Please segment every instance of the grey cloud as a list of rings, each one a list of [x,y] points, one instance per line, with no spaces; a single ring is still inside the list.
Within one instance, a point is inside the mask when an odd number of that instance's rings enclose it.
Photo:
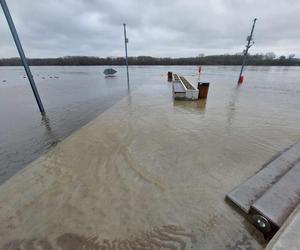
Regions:
[[[69,55],[112,56],[123,56],[123,22],[127,22],[129,41],[129,55],[169,56],[173,57],[190,56],[195,56],[201,53],[207,54],[234,53],[242,51],[246,37],[250,29],[254,16],[259,18],[255,32],[255,45],[251,49],[251,53],[262,53],[274,51],[277,55],[294,53],[300,56],[300,34],[298,27],[300,20],[300,1],[294,0],[280,0],[276,1],[266,0],[191,0],[187,1],[181,0],[85,0],[38,0],[6,0],[14,20],[28,57],[52,57]],[[0,57],[10,57],[18,55],[1,10],[0,19]]]

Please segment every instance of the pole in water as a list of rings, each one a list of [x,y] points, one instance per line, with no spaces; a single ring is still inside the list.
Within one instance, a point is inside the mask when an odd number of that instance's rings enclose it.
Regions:
[[[128,64],[128,60],[127,45],[128,41],[129,43],[126,33],[126,25],[125,23],[123,24],[124,28],[124,35],[125,51],[125,56],[126,66],[127,76],[127,80],[128,90],[130,86],[129,85],[129,75]]]
[[[18,51],[23,65],[25,69],[27,77],[28,77],[31,87],[38,105],[39,109],[42,114],[46,113],[45,112],[44,108],[34,81],[33,77],[24,52],[20,41],[14,24],[7,5],[5,0],[0,0],[0,3],[9,26],[11,32]]]
[[[200,81],[200,77],[202,69],[202,67],[200,65],[198,68],[198,81]]]
[[[249,48],[254,44],[254,42],[252,38],[253,38],[253,34],[255,26],[257,19],[256,17],[253,21],[252,29],[251,30],[250,34],[247,38],[247,43],[246,48],[243,52],[244,55],[242,64],[238,80],[238,84],[242,84],[244,79],[243,72],[245,66],[246,60],[248,53]]]

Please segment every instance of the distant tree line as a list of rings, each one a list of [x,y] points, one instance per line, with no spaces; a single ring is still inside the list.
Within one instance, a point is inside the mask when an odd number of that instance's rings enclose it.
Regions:
[[[213,55],[205,56],[202,54],[196,57],[168,58],[170,57],[160,58],[147,56],[129,57],[129,64],[132,65],[239,65],[242,63],[243,55],[239,54],[229,55],[230,54],[218,55]],[[66,56],[68,57],[50,58],[37,58],[29,59],[29,64],[34,66],[55,65],[100,65],[124,65],[124,57],[109,57],[105,58],[82,56]],[[277,57],[274,53],[270,52],[271,53],[249,55],[247,59],[247,65],[286,66],[300,66],[300,59],[295,57],[293,54],[287,57],[283,56]],[[22,64],[19,58],[6,58],[4,59],[0,59],[0,66],[18,66]]]

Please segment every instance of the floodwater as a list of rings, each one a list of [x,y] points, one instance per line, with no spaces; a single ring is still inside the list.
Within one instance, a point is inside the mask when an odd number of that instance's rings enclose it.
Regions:
[[[22,175],[16,177],[15,181],[4,183],[0,199],[6,207],[0,222],[8,228],[0,228],[0,235],[7,235],[1,241],[24,238],[31,244],[36,235],[50,236],[51,240],[56,239],[56,245],[72,247],[77,241],[91,244],[91,249],[101,249],[93,237],[101,234],[106,240],[127,239],[129,233],[144,232],[154,241],[159,237],[163,241],[176,241],[182,247],[188,244],[195,249],[254,249],[262,247],[265,243],[255,230],[224,202],[225,194],[259,169],[270,158],[287,147],[300,140],[300,67],[247,67],[245,83],[238,88],[236,84],[239,67],[221,66],[205,66],[200,80],[211,82],[207,101],[172,101],[171,84],[166,81],[166,72],[171,71],[182,74],[194,84],[198,79],[196,66],[147,66],[142,67],[131,67],[131,97],[118,102],[128,94],[124,67],[115,67],[119,72],[118,77],[106,79],[102,74],[104,67],[32,67],[47,113],[47,120],[41,119],[32,95],[21,68],[5,67],[0,68],[0,79],[7,79],[0,87],[0,157],[2,182],[7,180],[26,165],[55,144],[111,106],[110,111],[103,114],[60,147],[56,147],[52,154],[45,159],[45,165],[37,163],[23,173],[26,180],[22,184]],[[75,155],[74,143],[82,148],[82,155]],[[89,165],[89,171],[81,171],[84,164]],[[134,241],[144,241],[140,233]],[[12,198],[16,188],[21,193]],[[178,249],[166,243],[165,248]]]
[[[118,72],[117,76],[112,78],[105,78],[103,74],[104,67],[31,67],[38,89],[46,111],[47,117],[41,117],[27,78],[25,78],[25,73],[23,67],[0,67],[0,115],[1,119],[0,132],[0,184],[6,180],[52,146],[94,118],[122,98],[128,94],[127,85],[124,81],[125,73],[123,67],[114,67]],[[135,74],[132,75],[132,88],[134,88],[139,79],[135,79]]]
[[[0,132],[0,184],[52,146],[91,120],[128,94],[125,71],[125,67],[113,67],[120,72],[113,78],[105,78],[102,73],[105,67],[92,66],[88,67],[58,67],[32,67],[33,74],[47,113],[47,118],[41,118],[24,71],[22,67],[0,67],[0,115],[1,119]],[[278,145],[269,143],[268,138],[263,137],[259,134],[250,134],[254,128],[260,128],[262,135],[266,130],[282,140],[294,141],[299,137],[300,83],[300,68],[294,67],[246,67],[246,82],[241,88],[236,89],[236,77],[238,73],[239,67],[223,66],[204,66],[201,80],[211,81],[210,94],[206,110],[206,121],[209,126],[215,126],[215,120],[223,121],[223,125],[229,130],[245,128],[245,134],[251,135],[256,143],[265,147],[282,149]],[[168,71],[180,72],[191,80],[197,81],[197,66],[142,66],[140,67],[131,67],[131,85],[133,89],[143,84],[149,84],[149,88],[154,81],[164,81],[163,75]],[[179,107],[186,108],[195,104],[182,102],[174,104]],[[284,136],[285,132],[292,137]]]

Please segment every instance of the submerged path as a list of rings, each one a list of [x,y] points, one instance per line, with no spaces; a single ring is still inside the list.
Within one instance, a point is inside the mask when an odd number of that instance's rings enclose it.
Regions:
[[[244,179],[258,170],[266,159],[254,149],[246,151],[247,143],[241,145],[241,139],[237,138],[230,140],[223,130],[215,130],[213,125],[208,127],[201,119],[201,112],[205,113],[203,103],[173,103],[170,87],[160,83],[153,85],[151,89],[145,86],[140,88],[76,132],[0,186],[0,249],[102,249],[261,249],[264,243],[253,227],[240,215],[224,202],[225,194]],[[248,160],[257,154],[261,157],[256,160]],[[239,149],[246,153],[241,156]],[[221,140],[228,140],[224,145]]]

